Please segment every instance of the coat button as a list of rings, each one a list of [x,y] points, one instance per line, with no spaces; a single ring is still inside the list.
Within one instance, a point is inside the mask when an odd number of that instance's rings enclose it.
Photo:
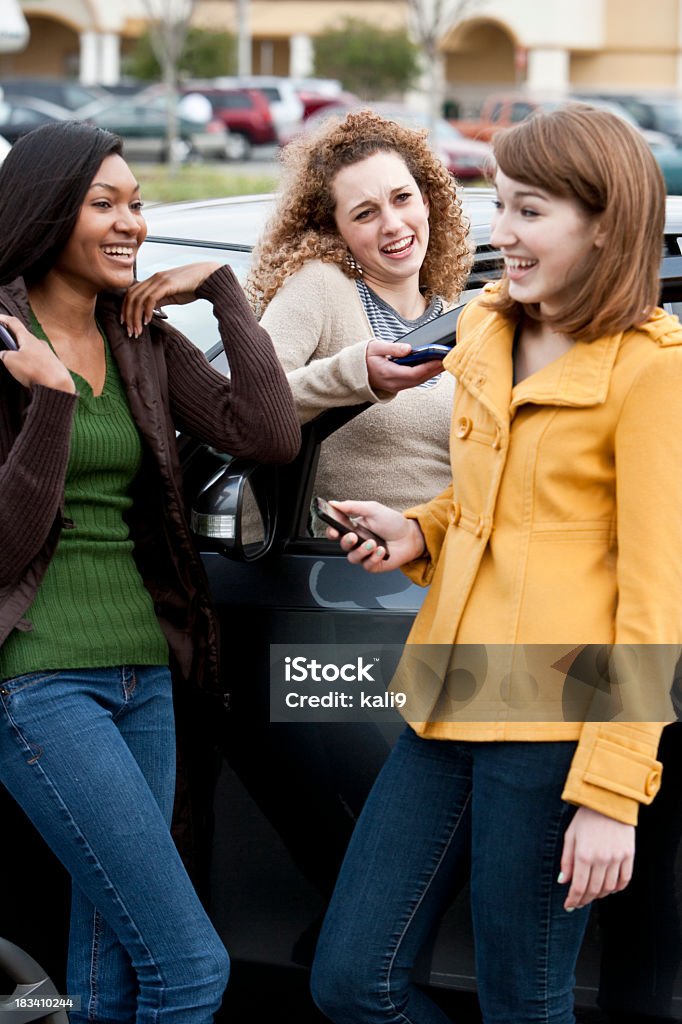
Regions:
[[[657,769],[652,769],[648,774],[644,787],[646,795],[652,797],[656,795],[660,787],[661,777],[661,772]]]
[[[455,435],[461,439],[465,439],[471,432],[473,424],[470,418],[466,417],[462,417],[458,419],[455,428]]]

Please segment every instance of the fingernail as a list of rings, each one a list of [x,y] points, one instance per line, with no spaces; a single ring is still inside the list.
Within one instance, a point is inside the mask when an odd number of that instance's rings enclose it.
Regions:
[[[380,557],[382,559],[385,553],[384,548],[380,546],[376,550],[376,555]]]
[[[560,872],[557,878],[557,882],[560,884],[564,883],[565,878],[564,873]]]
[[[567,913],[571,913],[578,908],[572,907],[568,907],[570,908],[565,908]]]
[[[368,551],[372,550],[374,546],[374,542],[370,540],[370,541],[365,542],[363,546],[364,550]]]

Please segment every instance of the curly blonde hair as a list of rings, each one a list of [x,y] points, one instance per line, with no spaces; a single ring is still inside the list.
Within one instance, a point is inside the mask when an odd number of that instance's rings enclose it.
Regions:
[[[363,274],[337,229],[334,215],[335,205],[332,184],[339,170],[380,152],[395,152],[402,158],[429,205],[430,237],[427,251],[420,273],[420,287],[429,301],[435,294],[452,301],[465,285],[472,260],[471,249],[467,239],[468,223],[463,215],[455,181],[428,145],[426,131],[408,129],[369,110],[348,113],[342,122],[327,120],[317,132],[302,135],[287,146],[282,156],[283,170],[281,194],[276,208],[255,250],[253,264],[246,285],[246,292],[259,317],[285,281],[308,261],[315,259],[337,264],[349,278],[358,278]]]

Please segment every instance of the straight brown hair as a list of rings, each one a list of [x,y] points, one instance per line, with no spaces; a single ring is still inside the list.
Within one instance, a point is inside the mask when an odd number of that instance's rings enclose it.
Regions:
[[[493,139],[495,164],[506,176],[559,197],[574,199],[587,214],[599,216],[605,241],[603,247],[594,249],[585,262],[581,285],[559,313],[541,318],[556,329],[583,342],[625,331],[646,321],[658,301],[665,212],[665,186],[660,168],[641,134],[620,117],[584,104],[568,104],[553,111],[537,113],[519,125],[496,133]],[[483,301],[485,306],[517,320],[526,315],[539,320],[539,308],[518,303],[509,297],[508,283],[504,277],[497,295]]]

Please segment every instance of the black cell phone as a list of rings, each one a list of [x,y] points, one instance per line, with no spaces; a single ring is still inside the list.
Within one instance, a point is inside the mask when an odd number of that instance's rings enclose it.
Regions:
[[[406,366],[415,366],[427,362],[437,360],[441,362],[451,350],[451,346],[445,344],[435,343],[414,349],[406,355],[398,358],[391,358],[396,364]]]
[[[457,322],[465,304],[461,304],[409,332],[403,336],[394,340],[410,344],[414,352],[394,360],[398,365],[418,365],[430,359],[442,359],[455,344]]]
[[[11,350],[18,350],[18,345],[16,340],[10,329],[0,322],[0,348]]]
[[[381,536],[358,524],[354,524],[343,512],[333,507],[324,499],[320,497],[314,497],[312,504],[312,508],[315,515],[321,520],[338,531],[341,536],[351,533],[357,534],[358,540],[354,547],[355,549],[368,540],[374,540],[378,546],[384,547],[385,551],[383,560],[389,559],[389,554],[386,542]]]

